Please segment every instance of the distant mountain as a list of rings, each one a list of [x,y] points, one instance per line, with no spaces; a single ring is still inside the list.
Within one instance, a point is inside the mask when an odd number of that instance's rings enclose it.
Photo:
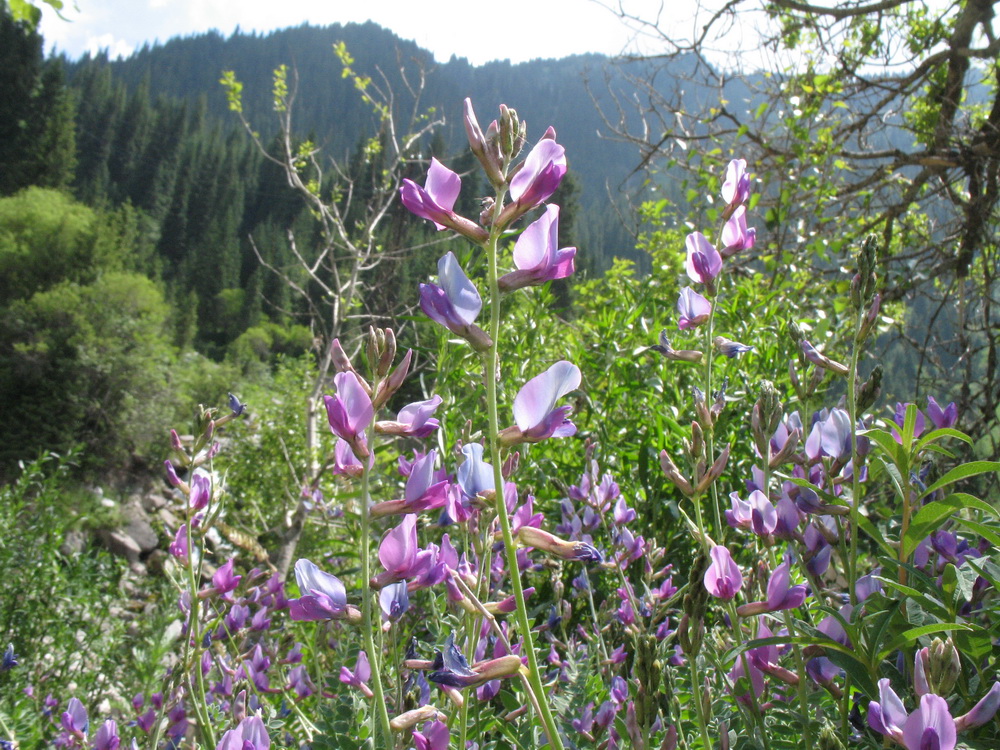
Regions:
[[[328,153],[342,156],[373,128],[371,113],[360,100],[350,80],[344,78],[331,45],[342,40],[355,60],[354,69],[380,82],[383,75],[395,94],[399,113],[409,112],[413,103],[399,69],[426,71],[426,86],[420,105],[434,108],[447,119],[441,136],[453,154],[467,146],[461,120],[463,98],[471,96],[484,127],[494,117],[501,102],[515,108],[528,123],[529,137],[537,137],[550,125],[554,126],[581,187],[577,242],[600,245],[600,256],[633,255],[630,239],[620,227],[607,198],[622,189],[639,160],[636,151],[628,145],[600,137],[607,131],[597,106],[613,112],[609,91],[625,84],[623,72],[602,55],[579,55],[557,60],[536,60],[516,65],[502,61],[475,67],[460,57],[439,65],[430,53],[373,23],[320,26],[303,25],[262,35],[237,32],[227,38],[215,32],[175,39],[142,49],[123,61],[88,57],[67,66],[70,80],[95,66],[105,67],[132,92],[142,87],[153,95],[197,102],[210,118],[233,123],[219,79],[224,70],[233,70],[244,85],[244,107],[249,118],[266,138],[272,122],[271,72],[284,63],[299,76],[295,118],[297,131],[321,144]],[[641,66],[635,63],[627,72],[641,74]]]

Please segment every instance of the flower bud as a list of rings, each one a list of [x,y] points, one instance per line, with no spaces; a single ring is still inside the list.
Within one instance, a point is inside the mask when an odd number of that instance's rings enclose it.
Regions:
[[[687,497],[693,496],[694,490],[690,482],[682,475],[665,450],[660,452],[660,464],[663,471],[668,480]]]
[[[379,358],[377,372],[379,378],[384,378],[389,372],[396,355],[396,341],[392,329],[386,328],[383,333],[384,347]]]
[[[831,371],[839,375],[846,376],[850,373],[847,366],[835,361],[818,351],[809,341],[803,339],[798,342],[805,359],[820,368]]]
[[[945,641],[935,637],[930,646],[918,650],[915,657],[914,682],[915,692],[920,696],[929,693],[946,696],[950,693],[956,682],[961,670],[959,655],[950,636]]]
[[[389,723],[390,729],[394,732],[402,732],[412,728],[423,722],[435,720],[443,721],[447,721],[447,716],[433,706],[428,704],[396,716]]]
[[[856,396],[856,406],[859,414],[869,409],[876,401],[880,394],[880,387],[883,374],[883,369],[881,364],[875,366],[869,378],[858,386]]]

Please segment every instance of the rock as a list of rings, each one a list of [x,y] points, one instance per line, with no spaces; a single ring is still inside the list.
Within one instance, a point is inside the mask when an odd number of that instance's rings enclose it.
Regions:
[[[138,543],[123,531],[102,529],[98,531],[98,537],[108,550],[113,554],[124,557],[131,563],[137,563],[142,552]]]
[[[63,542],[59,548],[60,553],[67,557],[73,557],[82,554],[87,545],[87,535],[84,531],[77,529],[71,529],[65,533]]]
[[[135,541],[142,554],[148,554],[159,547],[159,537],[151,525],[149,517],[143,508],[141,497],[136,495],[131,497],[122,508],[122,516],[125,522],[125,526],[121,531]]]

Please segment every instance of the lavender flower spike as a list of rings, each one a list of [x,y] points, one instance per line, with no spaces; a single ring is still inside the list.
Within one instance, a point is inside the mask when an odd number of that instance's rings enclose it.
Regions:
[[[482,300],[477,289],[465,274],[453,253],[449,252],[438,261],[438,273],[441,287],[431,284],[420,284],[420,304],[422,309],[430,318],[466,340],[478,351],[484,351],[492,346],[492,342],[487,334],[474,323],[482,307]]]
[[[421,187],[409,179],[404,179],[400,191],[401,200],[405,207],[417,216],[432,221],[439,231],[448,227],[479,244],[484,243],[488,238],[486,231],[470,220],[455,213],[453,209],[461,188],[461,179],[457,174],[446,167],[436,159],[432,158],[426,181],[425,187]]]
[[[504,446],[527,442],[537,442],[550,437],[565,437],[574,435],[577,427],[565,417],[572,408],[568,406],[555,407],[555,403],[568,393],[578,388],[581,381],[581,372],[576,365],[563,360],[555,363],[543,373],[528,381],[520,390],[515,398],[513,407],[515,426],[501,430],[499,437]]]
[[[500,290],[507,292],[531,285],[539,285],[551,280],[565,278],[575,271],[574,259],[577,249],[574,247],[558,248],[558,231],[559,207],[555,205],[548,205],[543,215],[524,230],[515,244],[513,258],[517,270],[506,274],[498,280]]]

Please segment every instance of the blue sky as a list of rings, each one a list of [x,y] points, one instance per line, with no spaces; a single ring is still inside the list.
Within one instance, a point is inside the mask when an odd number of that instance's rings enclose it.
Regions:
[[[599,52],[612,55],[637,49],[656,50],[655,44],[620,21],[607,7],[593,0],[327,0],[76,0],[77,9],[69,8],[62,14],[68,21],[61,20],[46,7],[41,29],[48,45],[73,57],[107,48],[112,56],[125,55],[147,42],[216,29],[227,35],[235,29],[267,31],[308,22],[318,25],[371,20],[431,51],[440,62],[454,54],[476,64],[502,58],[516,62],[540,57],[557,58],[576,53]],[[608,5],[623,6],[628,13],[650,19],[667,6],[673,28],[692,29],[691,0],[632,0],[604,0]],[[491,22],[502,7],[506,23]]]

